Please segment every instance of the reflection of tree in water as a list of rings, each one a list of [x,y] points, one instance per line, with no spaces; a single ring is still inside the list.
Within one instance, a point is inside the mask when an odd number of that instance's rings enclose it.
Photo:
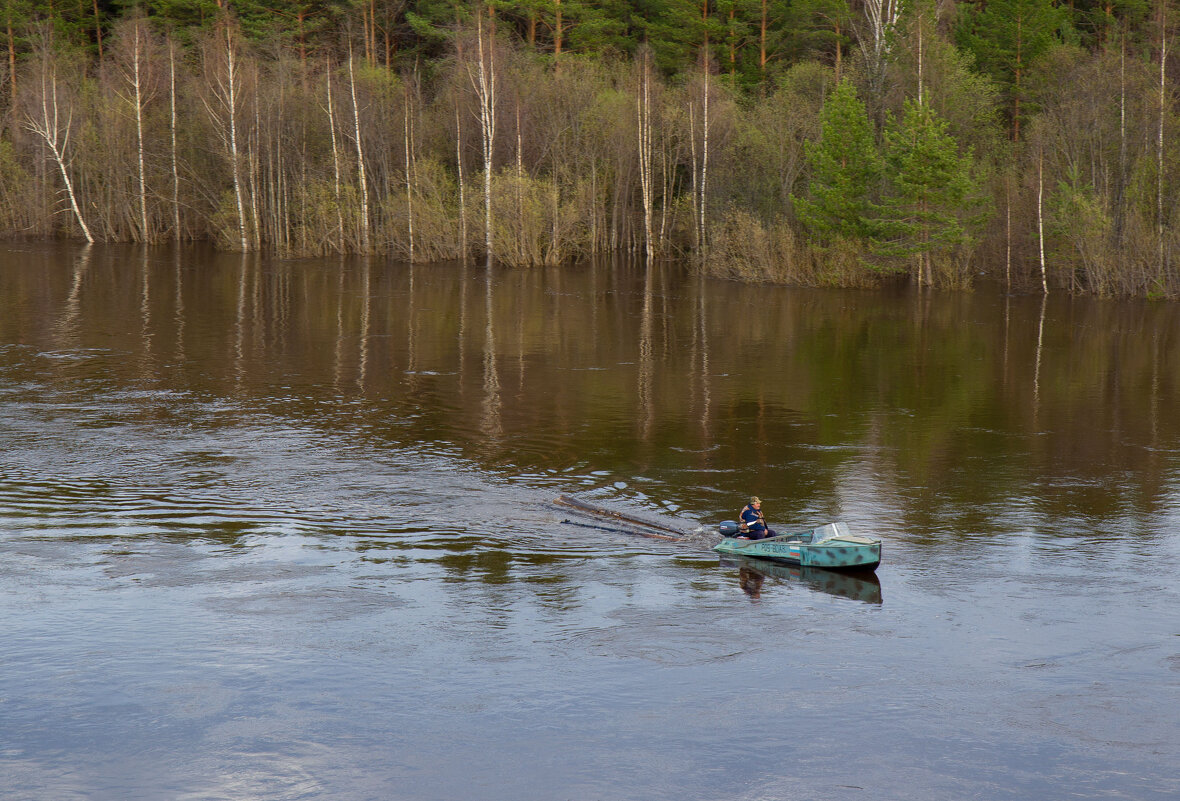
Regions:
[[[244,251],[240,257],[238,276],[238,289],[235,324],[234,328],[235,336],[233,354],[234,373],[237,385],[240,388],[245,376],[245,349],[244,345],[247,316],[247,298],[248,256]]]
[[[407,308],[406,314],[407,328],[406,340],[407,366],[406,372],[408,388],[412,391],[417,389],[419,383],[418,376],[417,318],[416,311],[418,307],[415,295],[415,278],[416,268],[412,261],[407,265],[408,277]]]
[[[45,254],[43,269],[4,270],[0,330],[12,341],[37,341],[62,349],[100,340],[137,363],[154,364],[162,388],[268,402],[290,376],[319,410],[299,422],[365,432],[392,446],[444,440],[494,470],[508,451],[518,470],[579,462],[608,475],[647,477],[670,499],[708,515],[761,488],[783,522],[843,515],[851,508],[871,509],[919,541],[923,530],[987,535],[1011,530],[1019,508],[1025,531],[1032,520],[1143,521],[1169,504],[1180,418],[1170,412],[1180,395],[1180,317],[1172,306],[1059,297],[872,293],[753,287],[681,273],[675,265],[609,265],[512,273],[506,284],[484,273],[484,326],[478,326],[475,274],[459,265],[415,266],[410,297],[405,294],[406,266],[358,259],[279,265],[250,257],[179,250],[155,264],[138,249],[97,246]],[[503,351],[506,326],[520,357],[511,406],[503,404]],[[418,368],[417,392],[400,366]],[[349,386],[359,397],[340,404]],[[176,341],[164,359],[160,343]],[[175,314],[161,310],[174,295]]]
[[[492,270],[490,264],[485,272],[485,308],[486,322],[483,361],[483,375],[484,397],[482,405],[481,430],[486,438],[493,442],[499,441],[503,435],[501,412],[501,390],[497,362],[494,323],[494,302]]]
[[[336,293],[336,333],[333,378],[333,385],[338,395],[341,392],[344,372],[345,316],[345,270],[342,262],[338,266]]]
[[[370,324],[371,294],[371,267],[369,259],[365,258],[363,262],[362,275],[362,301],[359,346],[359,359],[357,379],[357,385],[360,392],[364,394],[366,390],[366,380],[369,352]]]
[[[153,338],[154,328],[152,324],[151,305],[151,266],[147,248],[140,246],[139,253],[141,289],[140,306],[141,330],[141,354],[140,363],[146,379],[150,380],[155,377],[155,361],[153,357]]]
[[[653,287],[654,271],[652,265],[648,263],[645,270],[641,320],[639,339],[638,394],[640,429],[640,440],[646,443],[650,441],[655,414],[654,403],[652,396],[653,373],[654,367],[653,360]]]
[[[185,340],[186,319],[184,297],[184,285],[182,268],[183,262],[182,251],[180,247],[173,247],[172,251],[173,271],[173,279],[175,284],[174,305],[174,323],[176,327],[175,342],[176,363],[183,364],[186,360],[185,348],[184,344]]]
[[[63,305],[63,310],[57,321],[56,331],[58,339],[57,346],[61,348],[69,347],[75,343],[78,333],[77,329],[81,307],[81,299],[84,281],[89,270],[94,246],[88,244],[82,247],[78,255],[73,261],[72,279],[69,293]]]

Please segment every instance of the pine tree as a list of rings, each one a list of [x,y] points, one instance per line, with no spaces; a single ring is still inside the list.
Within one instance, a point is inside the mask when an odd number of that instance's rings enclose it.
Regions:
[[[891,119],[886,131],[886,161],[890,193],[883,206],[883,218],[877,232],[876,253],[894,257],[916,256],[916,270],[919,283],[933,284],[933,259],[950,253],[968,242],[977,204],[975,196],[978,185],[972,173],[972,155],[960,153],[957,144],[947,131],[947,123],[938,117],[930,106],[907,99],[901,121]]]
[[[1027,77],[1030,66],[1049,48],[1062,28],[1068,25],[1067,12],[1054,6],[1051,0],[989,0],[979,12],[966,15],[957,32],[958,43],[973,55],[979,69],[996,80],[1007,98],[1013,140],[1019,140],[1022,121],[1028,109],[1021,106],[1027,98]]]
[[[851,82],[846,80],[839,83],[822,108],[820,119],[820,139],[806,144],[806,156],[811,175],[809,198],[793,198],[796,214],[810,232],[826,243],[841,239],[865,242],[873,238],[876,232],[878,208],[872,199],[879,186],[883,166],[882,159],[865,106],[859,99]]]
[[[790,5],[788,27],[792,34],[792,41],[800,58],[814,58],[818,56],[835,68],[837,81],[843,76],[843,62],[847,53],[853,28],[853,14],[846,0],[796,0]]]

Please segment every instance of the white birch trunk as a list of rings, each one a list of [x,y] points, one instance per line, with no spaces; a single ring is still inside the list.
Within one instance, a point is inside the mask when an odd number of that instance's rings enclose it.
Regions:
[[[367,182],[359,119],[359,106],[356,94],[354,67],[354,60],[350,47],[349,60],[349,71],[350,89],[354,119],[354,135],[358,165],[358,179],[361,203],[361,249],[363,253],[370,253],[369,208]]]
[[[239,79],[235,45],[230,26],[225,25],[226,39],[227,75],[224,87],[224,100],[227,114],[229,141],[229,152],[238,221],[240,246],[243,252],[249,251],[245,211],[242,194],[242,181],[240,171],[240,162],[238,145],[237,114]]]
[[[134,95],[137,143],[139,206],[141,234],[141,241],[149,242],[152,238],[148,225],[146,203],[146,188],[143,125],[143,82],[141,64],[141,44],[142,24],[137,20],[134,30],[132,77],[131,81]]]
[[[174,238],[178,242],[181,237],[181,229],[179,191],[179,175],[177,153],[177,119],[176,96],[175,57],[175,44],[169,39],[169,77],[170,113],[171,167],[173,183],[173,195],[172,199]]]
[[[518,103],[516,107],[516,185],[517,207],[517,240],[518,262],[523,264],[525,260],[525,230],[523,190],[522,139],[520,119],[520,108]]]
[[[862,52],[874,67],[878,67],[888,53],[889,47],[888,32],[897,22],[901,3],[897,0],[864,0],[864,11],[869,27],[869,35],[860,41]]]
[[[1005,206],[1006,217],[1005,232],[1005,265],[1006,287],[1009,293],[1011,289],[1011,191],[1010,178],[1005,178],[1006,201]]]
[[[654,258],[653,225],[653,179],[650,101],[650,78],[647,52],[645,52],[641,69],[639,88],[637,94],[637,124],[639,143],[640,178],[643,207],[646,257],[649,262]]]
[[[474,86],[479,104],[484,170],[485,240],[485,248],[487,263],[491,265],[493,254],[493,221],[491,185],[492,181],[493,149],[495,138],[495,89],[494,42],[489,43],[485,51],[485,45],[481,13],[477,18],[477,36],[478,42],[477,53],[479,62],[477,73],[473,75],[469,72],[469,76]]]
[[[706,52],[704,74],[703,129],[701,166],[700,197],[700,254],[703,258],[707,247],[707,232],[706,209],[708,153],[709,149],[709,71],[708,56]]]
[[[688,103],[689,119],[689,133],[692,182],[691,190],[692,202],[689,204],[693,218],[694,244],[698,251],[702,245],[700,238],[701,222],[698,216],[698,205],[697,201],[699,182],[699,172],[697,148],[695,134],[695,115],[692,101]]]
[[[333,185],[337,220],[337,250],[342,253],[345,247],[344,242],[344,231],[343,208],[341,193],[341,168],[339,148],[336,133],[336,128],[332,90],[332,73],[330,61],[326,66],[327,109],[334,168],[334,181]]]
[[[1161,42],[1159,92],[1159,107],[1157,149],[1157,211],[1158,275],[1162,279],[1164,272],[1164,206],[1163,202],[1164,164],[1164,130],[1166,111],[1166,76],[1167,36],[1166,21],[1161,10]]]
[[[87,242],[92,244],[94,239],[85,221],[72,184],[67,167],[68,161],[68,147],[72,124],[72,110],[67,112],[63,127],[57,89],[56,68],[47,61],[52,57],[47,54],[41,72],[41,119],[27,118],[26,127],[44,141],[59,169],[75,219],[82,231]]]
[[[414,136],[409,117],[409,92],[406,92],[406,234],[409,238],[409,263],[414,264],[414,185],[412,175],[413,166],[409,155],[413,148]]]
[[[261,246],[261,219],[259,209],[259,196],[258,175],[260,168],[260,162],[259,151],[260,147],[259,136],[260,130],[258,97],[255,91],[254,96],[254,124],[253,129],[249,131],[246,137],[246,163],[248,168],[249,188],[250,216],[252,223],[251,242],[255,249]],[[255,73],[255,85],[257,85],[257,73]]]
[[[1037,199],[1037,220],[1039,255],[1043,294],[1048,295],[1044,240],[1043,199],[1043,150],[1038,155],[1038,176]]]
[[[465,262],[468,254],[467,246],[468,240],[465,188],[463,170],[462,145],[462,135],[459,108],[456,102],[455,112],[456,134],[456,152],[457,176],[459,199],[459,248],[461,257]]]

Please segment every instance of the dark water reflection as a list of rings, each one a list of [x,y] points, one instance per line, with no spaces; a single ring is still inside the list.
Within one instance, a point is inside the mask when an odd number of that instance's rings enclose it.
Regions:
[[[14,798],[810,798],[1173,798],[1180,794],[1180,749],[1172,710],[1180,699],[1177,467],[1180,450],[1180,312],[1170,305],[1033,297],[786,290],[701,280],[676,269],[603,264],[523,272],[349,261],[272,262],[221,253],[13,246],[0,255],[0,769]],[[764,496],[772,523],[803,525],[839,518],[886,541],[877,577],[843,577],[713,559],[707,527],[676,543],[563,524],[554,496],[573,491],[692,527],[732,515],[751,491]]]

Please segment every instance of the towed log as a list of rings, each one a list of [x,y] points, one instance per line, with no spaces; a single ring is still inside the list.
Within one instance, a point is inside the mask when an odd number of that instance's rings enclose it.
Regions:
[[[560,505],[567,506],[581,512],[646,528],[664,532],[676,536],[669,536],[665,534],[656,534],[644,535],[667,540],[676,540],[687,536],[687,532],[651,520],[622,513],[609,508],[590,503],[567,495],[561,495],[555,501]]]

